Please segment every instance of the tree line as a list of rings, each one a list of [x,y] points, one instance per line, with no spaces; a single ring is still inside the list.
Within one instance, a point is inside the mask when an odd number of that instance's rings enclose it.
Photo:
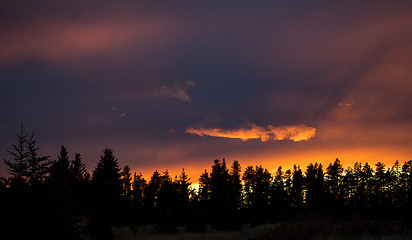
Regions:
[[[261,166],[247,166],[243,171],[238,161],[234,161],[229,167],[225,159],[214,161],[209,171],[205,170],[198,179],[199,189],[192,188],[190,179],[183,168],[179,176],[172,177],[167,170],[161,173],[156,170],[148,180],[143,178],[142,174],[132,173],[128,166],[121,168],[111,148],[105,148],[95,169],[89,174],[78,152],[70,159],[68,150],[62,145],[58,158],[53,160],[48,156],[39,156],[34,134],[25,135],[22,128],[17,137],[17,143],[8,151],[10,159],[3,160],[9,169],[9,176],[0,178],[0,206],[2,214],[0,225],[0,239],[17,239],[25,237],[48,239],[79,239],[86,236],[96,239],[113,239],[112,226],[130,226],[135,232],[138,225],[153,224],[159,232],[175,232],[178,226],[186,226],[189,231],[203,231],[208,227],[220,229],[238,229],[244,223],[256,224],[289,220],[296,218],[337,215],[341,217],[361,217],[396,220],[410,222],[407,212],[412,210],[412,160],[400,164],[397,160],[391,168],[380,162],[373,167],[369,164],[356,163],[351,167],[344,169],[338,158],[326,167],[318,163],[310,163],[305,170],[296,165],[291,169],[284,170],[280,166],[274,174]]]

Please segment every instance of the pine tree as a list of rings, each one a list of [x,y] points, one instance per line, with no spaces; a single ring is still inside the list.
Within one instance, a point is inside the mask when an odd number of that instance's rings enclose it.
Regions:
[[[354,207],[356,202],[355,201],[355,195],[356,191],[357,183],[354,170],[352,167],[348,167],[345,171],[344,169],[344,175],[342,180],[343,190],[343,194],[345,198],[344,204],[349,207]]]
[[[144,190],[145,190],[147,184],[145,179],[143,178],[141,173],[137,174],[135,171],[133,178],[131,194],[131,201],[130,205],[131,209],[130,211],[132,216],[132,229],[135,234],[136,230],[137,232],[136,225],[140,225],[146,223],[147,219],[146,216],[148,215],[146,211],[145,213],[144,198],[145,194]]]
[[[192,192],[190,179],[186,173],[184,168],[182,168],[181,175],[180,173],[178,182],[179,188],[179,190],[182,196],[182,199],[185,203],[186,205],[189,201],[189,196],[190,196]]]
[[[121,222],[120,218],[121,214],[119,213],[121,200],[122,187],[120,167],[119,166],[118,161],[113,154],[112,150],[106,147],[103,152],[103,156],[100,156],[100,160],[92,174],[92,181],[94,202],[93,207],[95,208],[91,211],[90,220],[90,234],[97,239],[113,239],[114,237],[111,228],[114,224]]]
[[[172,233],[176,232],[177,226],[178,221],[179,223],[179,218],[177,215],[182,213],[178,213],[181,198],[180,191],[178,186],[177,181],[173,181],[167,169],[160,178],[161,182],[157,200],[156,210],[156,224],[158,232],[167,232]]]
[[[293,202],[292,185],[292,177],[293,175],[291,169],[287,169],[289,170],[286,170],[283,177],[284,179],[284,184],[286,193],[285,206],[287,208],[289,208],[293,206]]]
[[[294,207],[299,208],[303,207],[303,197],[304,183],[305,179],[303,175],[302,171],[299,166],[294,165],[294,168],[292,182],[291,195]]]
[[[173,207],[171,206],[177,205],[176,201],[177,201],[178,192],[179,190],[174,182],[173,181],[167,169],[161,176],[160,179],[160,187],[158,192],[157,201],[157,207],[161,209],[169,209]]]
[[[229,189],[229,185],[230,175],[226,165],[225,159],[220,160],[216,159],[214,162],[214,165],[212,165],[212,169],[210,185],[211,188],[210,203],[211,212],[213,220],[213,225],[218,228],[225,228],[229,227],[230,223],[228,218],[229,216],[228,209],[229,211],[229,199],[227,194]]]
[[[410,161],[405,161],[402,167],[400,178],[400,180],[404,190],[401,198],[403,199],[403,206],[409,209],[410,211],[412,208],[412,160],[408,160]]]
[[[98,186],[106,188],[110,188],[120,194],[122,184],[120,179],[121,177],[120,168],[117,160],[114,156],[112,150],[106,147],[103,152],[103,156],[100,157],[100,161],[98,162],[97,166],[93,172],[92,177],[92,182]]]
[[[374,171],[368,163],[365,163],[365,164],[362,169],[362,172],[361,181],[365,187],[365,193],[364,191],[365,197],[365,203],[364,207],[371,207],[372,202],[371,201],[372,195],[373,193],[374,181],[373,179]]]
[[[243,174],[242,179],[244,183],[244,207],[247,208],[253,208],[255,205],[255,203],[253,191],[254,185],[253,187],[255,175],[255,171],[253,166],[247,166]]]
[[[17,135],[18,144],[13,146],[13,150],[6,150],[12,157],[13,161],[8,160],[4,159],[5,164],[8,166],[9,173],[12,177],[11,185],[16,187],[20,187],[24,186],[27,182],[27,178],[29,165],[27,159],[29,155],[26,149],[27,137],[29,136],[24,134],[23,129],[23,125],[22,123],[20,134]]]
[[[122,197],[123,195],[125,199],[131,199],[132,181],[130,169],[128,166],[125,166],[121,174],[122,188],[123,188]]]
[[[228,208],[228,212],[230,220],[231,226],[229,226],[230,228],[237,229],[240,227],[240,212],[242,197],[241,171],[241,169],[240,165],[238,161],[234,161],[231,167],[230,172],[229,182],[228,197],[229,204]]]
[[[385,197],[385,191],[387,187],[388,183],[387,184],[386,173],[385,164],[381,163],[383,162],[379,162],[375,164],[376,167],[374,177],[374,186],[372,191],[373,193],[373,202],[372,204],[377,207],[381,207],[386,204],[384,203],[386,202]]]
[[[307,166],[305,182],[305,185],[307,190],[306,197],[306,202],[308,206],[314,208],[318,209],[322,207],[323,206],[324,190],[324,182],[322,164],[317,164],[319,163],[312,164],[312,163]]]
[[[229,190],[228,195],[229,193],[229,199],[232,210],[236,216],[241,206],[242,196],[241,172],[241,168],[238,161],[234,161],[231,167],[230,173],[229,186]]]
[[[271,214],[276,216],[281,218],[280,214],[285,212],[287,204],[287,193],[285,189],[285,179],[283,171],[281,166],[279,166],[276,172],[271,185],[270,200],[270,202]]]
[[[148,213],[148,221],[150,222],[155,220],[156,218],[156,209],[158,205],[158,196],[162,182],[161,176],[157,170],[156,170],[151,177],[151,178],[144,191],[144,204],[145,208]]]
[[[143,208],[144,196],[144,188],[145,190],[147,184],[145,179],[143,178],[141,173],[138,174],[134,173],[133,181],[132,186],[132,197],[133,203],[132,205],[136,212],[141,212]]]
[[[28,165],[28,169],[27,173],[29,182],[32,186],[37,185],[39,185],[43,183],[46,177],[49,172],[50,161],[49,160],[49,156],[45,156],[39,157],[37,153],[37,151],[40,149],[35,146],[36,142],[34,138],[34,130],[29,140],[26,140],[27,147],[28,151],[27,161]]]
[[[334,161],[333,165],[332,163],[327,167],[326,178],[326,182],[327,188],[330,198],[335,204],[341,202],[342,200],[341,191],[341,184],[343,169],[339,159],[338,158]]]
[[[70,168],[70,174],[72,178],[72,182],[77,185],[83,185],[87,184],[90,179],[90,175],[87,171],[85,164],[83,163],[81,159],[81,155],[78,153],[76,153],[75,156],[74,160],[71,161]]]
[[[211,181],[210,176],[206,169],[205,168],[204,174],[203,172],[199,178],[199,201],[204,203],[208,203],[210,200],[210,194],[211,190],[210,187]]]
[[[256,223],[265,221],[268,216],[268,211],[267,211],[269,204],[269,199],[271,191],[270,185],[271,183],[272,177],[268,170],[263,168],[262,166],[257,166],[254,170],[252,166],[248,166],[243,176],[243,180],[245,181],[245,186],[247,186],[246,196],[244,197],[248,198],[249,206],[252,219],[251,220]]]
[[[57,160],[53,161],[53,162],[50,169],[50,176],[49,178],[53,185],[58,188],[67,187],[70,183],[71,179],[70,172],[70,163],[68,154],[67,149],[63,146],[61,146],[60,154],[59,155]]]

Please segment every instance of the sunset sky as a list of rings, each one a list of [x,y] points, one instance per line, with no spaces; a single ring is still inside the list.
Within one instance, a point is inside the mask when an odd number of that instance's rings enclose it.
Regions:
[[[412,159],[412,1],[169,1],[0,1],[0,159],[11,159],[6,150],[17,143],[16,136],[23,122],[27,133],[35,129],[39,152],[56,160],[61,145],[67,146],[71,159],[78,151],[90,172],[94,169],[105,146],[112,148],[122,168],[127,165],[148,179],[153,171],[168,169],[174,175],[184,166],[195,183],[205,168],[210,169],[214,159],[239,160],[243,169],[248,165],[261,165],[273,172],[280,165],[287,169],[295,163],[305,169],[309,162],[329,163],[338,157],[346,167],[357,161],[375,163],[379,161],[391,166],[396,159],[402,162]],[[0,164],[0,177],[8,174],[3,160]]]

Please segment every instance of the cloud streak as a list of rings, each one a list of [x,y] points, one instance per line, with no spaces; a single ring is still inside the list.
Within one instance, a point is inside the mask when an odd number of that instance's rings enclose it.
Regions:
[[[263,142],[271,141],[286,140],[291,140],[295,142],[304,141],[314,137],[316,133],[316,128],[305,126],[307,125],[294,125],[274,127],[270,125],[266,127],[261,127],[254,124],[250,124],[249,128],[244,128],[234,129],[228,130],[220,128],[202,128],[204,127],[196,128],[191,127],[187,129],[186,133],[195,135],[204,136],[241,139],[243,141],[251,139],[259,139]]]
[[[196,83],[192,80],[187,80],[185,84],[186,85],[172,87],[162,86],[158,89],[156,94],[160,97],[176,98],[182,101],[189,102],[191,101],[191,98],[188,96],[187,91],[191,88],[196,87]]]

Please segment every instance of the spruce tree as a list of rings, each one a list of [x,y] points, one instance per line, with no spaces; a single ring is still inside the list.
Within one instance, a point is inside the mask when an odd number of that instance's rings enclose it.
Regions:
[[[49,160],[49,156],[41,156],[43,157],[38,156],[37,152],[39,149],[36,145],[36,141],[34,138],[34,130],[29,140],[26,140],[27,148],[27,158],[28,168],[27,172],[28,178],[29,183],[33,186],[37,185],[37,186],[43,183],[46,177],[49,172],[50,161]]]
[[[231,167],[230,173],[229,188],[229,193],[228,191],[229,196],[230,206],[234,212],[235,215],[237,215],[239,210],[241,206],[242,194],[241,173],[241,169],[240,165],[238,161],[234,161]]]
[[[284,173],[281,166],[279,166],[276,172],[271,185],[270,199],[270,203],[271,215],[277,218],[283,218],[282,214],[286,212],[285,211],[287,204],[287,193],[285,189],[285,182]]]
[[[128,166],[125,166],[121,174],[122,188],[122,196],[126,199],[130,199],[131,197],[132,183],[132,179],[130,169]]]
[[[9,173],[12,177],[11,178],[11,185],[16,187],[20,187],[24,186],[27,182],[27,178],[29,165],[27,159],[29,155],[26,149],[27,137],[29,136],[24,134],[23,129],[23,125],[22,123],[20,134],[17,135],[17,139],[18,141],[17,145],[13,145],[12,150],[7,150],[13,159],[12,161],[4,159],[5,164],[8,166]]]
[[[322,165],[317,163],[313,164],[312,163],[307,166],[305,182],[305,186],[307,191],[306,196],[306,202],[308,206],[312,208],[319,209],[323,207],[324,199],[324,181]]]
[[[93,207],[95,208],[91,211],[90,220],[90,234],[97,239],[113,239],[114,237],[111,227],[120,222],[119,215],[119,205],[121,201],[122,186],[121,175],[121,171],[117,160],[113,154],[112,150],[106,147],[103,152],[103,156],[100,156],[100,160],[92,174],[92,182],[94,202]]]
[[[205,205],[207,205],[210,200],[210,194],[211,190],[210,186],[211,182],[210,176],[206,169],[205,168],[204,174],[203,172],[199,178],[199,194],[198,192],[199,197],[199,201]]]
[[[136,221],[137,224],[142,224],[148,220],[143,216],[149,215],[145,211],[145,207],[144,203],[145,197],[145,191],[147,184],[145,179],[143,178],[141,173],[138,174],[134,173],[133,181],[132,186],[132,190],[131,194],[132,200],[131,206],[132,206],[133,217]]]
[[[231,224],[230,228],[238,229],[240,226],[240,210],[242,198],[242,194],[241,173],[241,169],[240,165],[238,161],[234,161],[232,165],[230,170],[229,187],[228,191],[229,203],[229,212],[228,212],[230,219]]]
[[[119,166],[118,161],[114,156],[112,150],[106,147],[103,152],[103,156],[101,156],[99,161],[92,175],[92,183],[99,187],[104,188],[108,188],[120,194],[122,185],[121,178],[121,171]]]
[[[75,156],[74,160],[71,161],[70,168],[70,174],[72,178],[72,182],[77,185],[83,185],[87,184],[90,179],[90,175],[87,171],[85,164],[83,163],[81,159],[81,155],[78,153],[76,153]]]
[[[305,179],[303,175],[302,171],[299,166],[294,165],[294,169],[293,174],[291,192],[292,202],[294,207],[299,208],[303,207],[303,197],[304,183]]]
[[[68,187],[69,184],[71,180],[70,171],[70,163],[68,153],[66,147],[62,146],[61,147],[60,153],[57,159],[52,163],[50,171],[50,180],[53,185],[57,188]]]
[[[341,203],[342,199],[341,192],[341,184],[343,169],[339,159],[337,158],[333,163],[329,164],[329,165],[326,170],[326,183],[329,195],[330,198],[332,203],[337,204],[337,203]]]
[[[217,159],[212,166],[211,180],[210,183],[211,190],[210,203],[213,225],[218,228],[226,228],[230,226],[229,217],[229,199],[227,194],[229,189],[229,185],[230,175],[226,165],[225,159],[219,160]]]

